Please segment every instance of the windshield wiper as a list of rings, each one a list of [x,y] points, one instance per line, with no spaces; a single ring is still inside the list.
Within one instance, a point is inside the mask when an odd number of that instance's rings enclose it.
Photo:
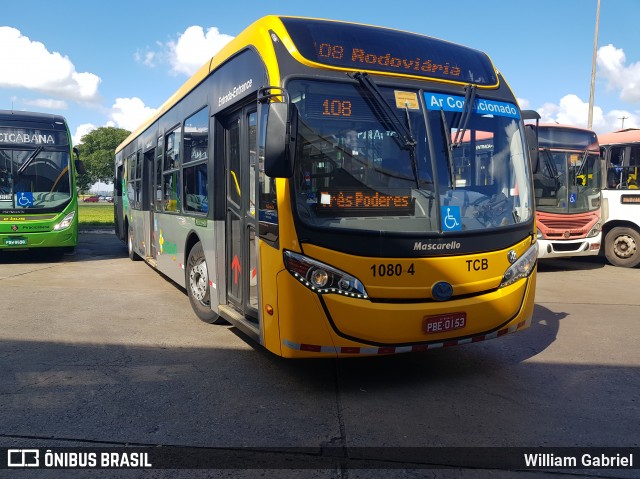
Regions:
[[[559,179],[560,175],[557,169],[555,162],[552,157],[550,150],[547,148],[542,148],[542,152],[544,153],[544,162],[548,172],[548,176],[554,180],[555,187],[557,191],[562,185]]]
[[[456,148],[460,146],[466,132],[469,120],[472,114],[476,93],[476,86],[470,84],[465,87],[465,96],[462,109],[462,113],[459,122],[458,122],[456,135],[451,148]]]
[[[578,177],[581,175],[588,160],[589,151],[585,150],[581,160],[581,163],[579,167],[574,176],[574,185],[578,187]],[[579,186],[586,186],[588,177],[585,177],[585,184]]]
[[[378,119],[386,129],[396,133],[396,136],[391,135],[392,139],[397,143],[400,149],[409,151],[412,169],[417,189],[420,189],[417,161],[415,151],[417,143],[412,133],[408,109],[409,108],[405,107],[406,117],[406,125],[399,119],[394,110],[384,97],[376,85],[366,72],[356,72],[347,76],[357,81],[365,93],[364,98],[367,103]]]
[[[43,147],[39,145],[32,153],[23,163],[18,169],[17,172],[18,175],[22,174],[27,168],[30,164],[37,156],[43,149]]]
[[[451,187],[452,190],[456,189],[455,178],[454,158],[452,153],[454,149],[460,147],[467,129],[469,121],[472,115],[476,92],[476,86],[470,84],[465,87],[465,96],[461,115],[456,128],[457,129],[455,137],[452,142],[451,135],[451,131],[449,128],[445,113],[443,108],[440,109],[441,119],[446,146],[446,151]]]
[[[441,107],[440,111],[441,115],[441,123],[443,131],[443,136],[445,139],[445,146],[451,187],[453,190],[456,188],[455,181],[454,160],[452,152],[453,147],[451,143],[450,136],[450,131],[444,110]]]

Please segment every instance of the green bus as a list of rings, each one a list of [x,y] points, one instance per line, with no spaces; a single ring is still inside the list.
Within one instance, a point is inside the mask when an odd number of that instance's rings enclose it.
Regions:
[[[0,110],[0,252],[36,248],[61,248],[66,251],[72,251],[78,243],[78,198],[75,181],[75,173],[83,167],[77,156],[77,150],[73,149],[67,122],[63,116],[31,112]]]

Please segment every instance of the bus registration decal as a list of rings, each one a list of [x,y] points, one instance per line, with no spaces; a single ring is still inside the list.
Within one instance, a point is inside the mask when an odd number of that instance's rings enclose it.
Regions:
[[[422,325],[424,334],[435,334],[464,328],[466,325],[466,312],[456,312],[452,313],[449,313],[424,317]]]

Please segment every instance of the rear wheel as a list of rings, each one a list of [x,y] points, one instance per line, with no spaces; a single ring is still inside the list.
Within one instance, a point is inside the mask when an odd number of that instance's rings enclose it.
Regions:
[[[186,287],[191,305],[198,318],[205,322],[212,324],[224,324],[227,322],[211,309],[211,300],[208,270],[206,260],[201,242],[197,242],[192,248],[187,261],[186,276]]]
[[[605,256],[612,265],[623,267],[634,267],[640,264],[640,235],[635,229],[624,227],[616,227],[607,233],[605,240]]]

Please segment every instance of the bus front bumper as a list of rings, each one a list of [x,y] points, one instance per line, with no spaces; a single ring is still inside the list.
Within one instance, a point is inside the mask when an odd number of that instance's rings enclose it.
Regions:
[[[283,357],[302,357],[372,355],[419,351],[477,342],[501,336],[529,327],[533,313],[536,275],[535,270],[530,276],[506,287],[485,293],[445,302],[385,302],[351,298],[338,295],[327,295],[319,296],[311,293],[287,273],[278,277],[278,290],[282,287],[287,290],[284,297],[295,298],[291,303],[279,304],[279,314],[290,318],[297,313],[296,320],[280,321],[281,353]],[[300,317],[300,310],[306,312]]]
[[[598,255],[601,246],[602,234],[598,233],[595,237],[572,240],[556,240],[538,239],[539,248],[538,253],[538,258],[541,259],[580,256],[589,256]]]

